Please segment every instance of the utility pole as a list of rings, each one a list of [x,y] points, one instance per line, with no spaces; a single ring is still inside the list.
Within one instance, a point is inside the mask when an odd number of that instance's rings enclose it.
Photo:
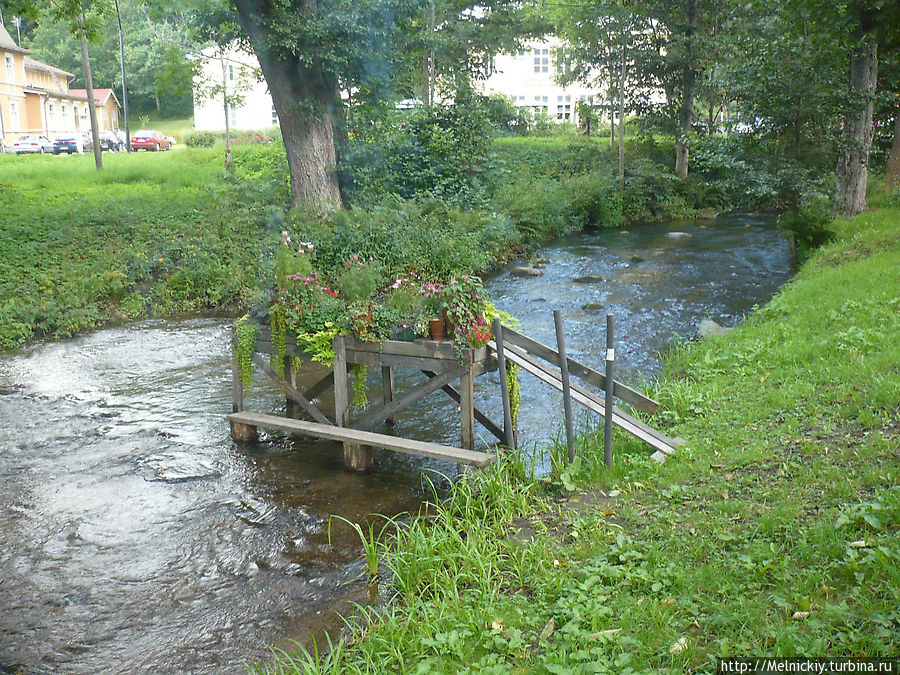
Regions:
[[[123,111],[125,123],[126,145],[127,152],[131,152],[131,141],[128,102],[125,65],[124,44],[124,35],[118,1],[119,0],[115,0],[115,6],[118,22],[121,72],[122,78]]]

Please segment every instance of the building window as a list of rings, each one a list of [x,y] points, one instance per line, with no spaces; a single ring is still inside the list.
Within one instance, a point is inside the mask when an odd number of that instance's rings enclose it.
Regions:
[[[13,56],[9,54],[5,55],[6,72],[7,82],[11,83],[15,82],[14,62]]]
[[[534,49],[534,73],[547,73],[549,70],[549,49]]]
[[[11,130],[16,131],[20,129],[20,124],[18,107],[18,103],[14,101],[10,101],[10,116]]]
[[[229,64],[228,67],[228,79],[229,83],[234,81],[234,69],[233,65]]]
[[[237,109],[229,105],[230,125],[234,128],[237,124]]]
[[[278,119],[278,115],[275,107],[273,102],[273,104],[271,110],[271,122],[272,126],[278,126],[279,122]]]
[[[545,115],[548,111],[548,96],[534,96],[534,105],[532,106],[536,114],[544,113]]]

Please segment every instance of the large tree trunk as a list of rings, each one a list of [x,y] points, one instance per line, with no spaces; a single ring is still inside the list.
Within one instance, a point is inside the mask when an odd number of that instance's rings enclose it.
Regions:
[[[335,169],[337,161],[332,123],[336,115],[334,96],[336,85],[335,78],[325,71],[321,63],[302,61],[297,55],[273,51],[268,42],[270,5],[264,0],[235,0],[242,24],[247,32],[272,96],[278,117],[290,172],[292,201],[293,205],[305,204],[322,213],[341,207],[341,198]]]
[[[900,187],[900,111],[895,112],[894,134],[890,156],[885,169],[886,187],[890,191]]]
[[[839,213],[849,217],[862,212],[866,207],[867,168],[872,140],[874,135],[873,118],[874,99],[877,77],[877,44],[870,33],[863,37],[858,48],[852,55],[850,66],[850,98],[846,107],[842,133],[844,146],[837,163],[835,205]]]

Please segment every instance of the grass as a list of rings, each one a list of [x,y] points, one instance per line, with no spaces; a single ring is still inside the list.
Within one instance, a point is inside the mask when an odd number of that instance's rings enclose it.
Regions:
[[[0,348],[14,348],[34,338],[62,338],[113,320],[131,320],[142,316],[242,306],[259,293],[265,204],[286,199],[286,186],[252,170],[258,148],[248,146],[235,150],[235,179],[225,179],[218,150],[104,156],[104,170],[96,172],[92,156],[0,156],[0,213]]]
[[[602,465],[602,436],[586,429],[579,445],[579,464],[542,481],[513,457],[481,477],[460,483],[446,503],[435,499],[434,512],[385,538],[379,553],[396,601],[384,610],[363,610],[331,652],[294,654],[255,670],[273,673],[558,673],[711,672],[719,656],[896,656],[900,651],[900,491],[897,460],[900,441],[900,208],[883,208],[834,225],[837,239],[813,255],[786,289],[727,336],[687,344],[670,355],[656,394],[664,405],[658,424],[691,442],[661,467],[648,459],[648,450],[617,435],[612,470]],[[564,447],[553,447],[558,468]]]

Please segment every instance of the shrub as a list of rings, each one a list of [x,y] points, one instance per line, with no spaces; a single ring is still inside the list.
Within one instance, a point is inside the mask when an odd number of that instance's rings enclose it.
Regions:
[[[213,146],[216,141],[216,134],[210,131],[194,131],[185,135],[184,142],[189,147],[201,147],[208,148]]]

